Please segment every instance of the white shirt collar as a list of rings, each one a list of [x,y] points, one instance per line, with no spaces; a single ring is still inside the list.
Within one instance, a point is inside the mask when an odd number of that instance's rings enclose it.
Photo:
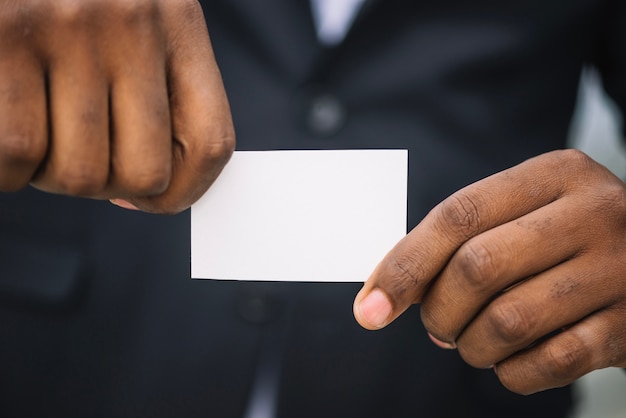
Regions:
[[[354,20],[364,0],[310,0],[313,14],[314,22],[316,26],[318,38],[323,45],[333,46],[342,42]]]

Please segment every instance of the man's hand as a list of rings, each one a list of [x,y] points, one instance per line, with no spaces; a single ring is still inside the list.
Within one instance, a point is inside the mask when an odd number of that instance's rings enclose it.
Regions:
[[[202,11],[198,3],[190,0],[18,0],[0,2],[0,191],[15,191],[29,184],[48,192],[104,199],[120,198],[147,212],[174,213],[185,209],[205,192],[227,162],[234,147],[234,135],[229,107],[209,40]]]
[[[494,367],[501,382],[512,391],[525,394],[568,384],[592,370],[612,366],[626,367],[626,185],[607,170],[578,151],[568,150],[545,154],[462,189],[441,203],[385,257],[355,299],[354,313],[360,324],[369,330],[385,327],[413,303],[421,303],[422,319],[433,340],[440,345],[458,349],[464,360],[477,368]]]

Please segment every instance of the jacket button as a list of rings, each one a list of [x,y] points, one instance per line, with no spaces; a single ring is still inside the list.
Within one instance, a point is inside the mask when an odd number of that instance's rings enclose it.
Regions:
[[[245,321],[254,324],[263,324],[269,322],[275,318],[277,314],[277,308],[276,301],[272,300],[269,296],[265,295],[250,293],[240,294],[237,299],[236,306],[239,316]]]
[[[329,136],[334,134],[341,130],[346,121],[347,115],[345,108],[341,102],[336,96],[326,93],[322,93],[314,96],[310,100],[306,114],[305,125],[312,132],[321,136]]]

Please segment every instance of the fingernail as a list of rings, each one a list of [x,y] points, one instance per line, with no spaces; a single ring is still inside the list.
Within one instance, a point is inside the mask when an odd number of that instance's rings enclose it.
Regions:
[[[374,328],[382,328],[386,326],[392,313],[392,306],[385,294],[379,289],[374,289],[362,300],[358,306],[359,313],[362,319],[363,319]]]
[[[122,199],[110,199],[110,202],[115,205],[122,208],[129,210],[139,211],[139,208],[127,201]]]
[[[443,349],[456,349],[456,345],[442,341],[433,336],[432,334],[428,333],[428,335],[432,342],[436,344],[439,347]]]

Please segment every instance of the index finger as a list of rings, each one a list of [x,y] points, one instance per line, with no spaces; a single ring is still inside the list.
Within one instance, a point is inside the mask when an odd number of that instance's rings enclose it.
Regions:
[[[578,168],[589,163],[589,159],[579,151],[568,150],[552,152],[526,161],[519,165],[491,176],[456,192],[438,205],[402,240],[381,261],[356,297],[354,304],[354,314],[357,321],[365,328],[374,330],[382,328],[394,320],[412,304],[420,302],[431,282],[440,272],[455,252],[464,242],[481,233],[539,208],[559,198],[569,186],[565,180]]]
[[[217,177],[229,159],[234,149],[234,131],[228,102],[218,67],[215,60],[204,18],[200,5],[194,1],[188,1],[184,3],[171,2],[170,7],[175,8],[165,13],[166,18],[165,25],[169,29],[168,72],[168,87],[170,91],[170,110],[172,121],[173,144],[172,151],[172,172],[169,188],[159,195],[129,199],[130,203],[143,210],[158,213],[175,213],[184,210],[197,200],[209,187]]]

